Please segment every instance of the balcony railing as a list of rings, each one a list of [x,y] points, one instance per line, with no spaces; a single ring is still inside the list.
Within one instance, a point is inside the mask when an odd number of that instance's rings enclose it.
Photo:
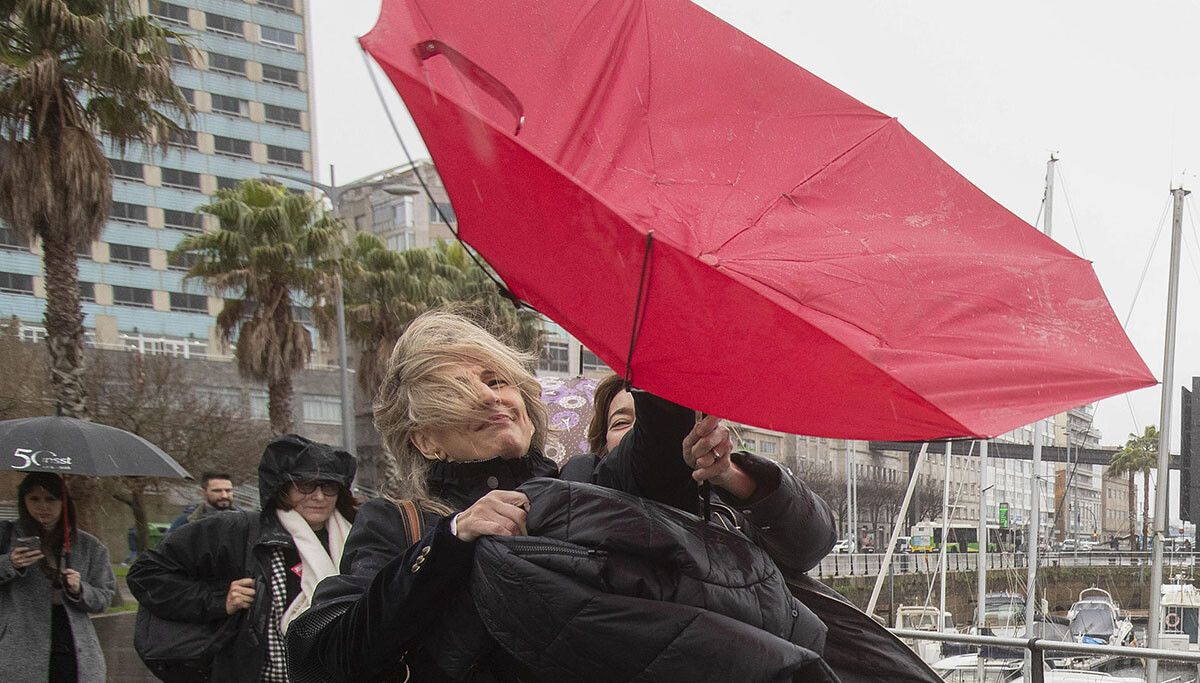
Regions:
[[[94,331],[89,330],[84,332],[84,347],[104,350],[131,351],[146,355],[155,355],[168,356],[189,360],[233,361],[233,354],[209,354],[207,342],[192,338],[182,338],[125,333],[119,333],[120,343],[116,344],[98,342]],[[47,335],[45,328],[40,326],[21,324],[18,331],[18,337],[22,342],[33,343],[44,341]],[[305,368],[312,370],[333,370],[338,368],[334,365],[311,362]]]

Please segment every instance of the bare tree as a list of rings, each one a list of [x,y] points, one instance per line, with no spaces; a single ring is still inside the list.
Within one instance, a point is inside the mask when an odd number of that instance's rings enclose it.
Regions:
[[[266,424],[250,420],[240,405],[232,404],[201,386],[201,371],[193,363],[166,356],[152,356],[121,352],[99,352],[91,360],[88,393],[93,403],[92,412],[96,421],[132,432],[159,446],[193,474],[211,470],[226,472],[243,481],[253,476],[264,444],[271,436]],[[148,534],[144,498],[145,492],[163,487],[164,480],[153,478],[123,478],[104,483],[107,493],[130,508],[137,528],[139,548],[146,549]]]
[[[22,343],[19,338],[19,322],[15,317],[0,323],[0,369],[3,373],[4,381],[0,383],[0,419],[13,419],[53,414],[54,408],[46,355],[40,347],[34,344]]]

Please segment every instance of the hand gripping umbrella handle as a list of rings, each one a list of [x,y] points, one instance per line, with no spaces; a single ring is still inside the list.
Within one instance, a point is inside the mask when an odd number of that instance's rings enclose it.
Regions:
[[[511,90],[495,77],[461,53],[439,40],[429,39],[420,42],[413,48],[417,58],[422,62],[437,55],[443,55],[452,66],[474,83],[479,88],[490,95],[506,107],[517,120],[514,136],[520,133],[525,121],[523,106],[518,98]]]

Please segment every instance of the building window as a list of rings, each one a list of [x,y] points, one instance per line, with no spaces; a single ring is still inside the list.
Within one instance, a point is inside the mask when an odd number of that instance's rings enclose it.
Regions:
[[[195,265],[201,261],[201,256],[193,252],[178,252],[174,250],[168,253],[168,269],[172,270],[185,271],[189,270]]]
[[[212,93],[212,108],[214,112],[240,117],[249,117],[249,105],[248,101],[240,98]]]
[[[183,6],[167,2],[162,2],[158,0],[151,0],[149,4],[149,14],[161,20],[188,25],[188,9]]]
[[[251,144],[249,141],[225,136],[214,135],[214,148],[217,154],[242,158],[251,158]]]
[[[197,135],[195,131],[187,130],[170,130],[168,133],[168,144],[172,146],[195,150],[197,147]]]
[[[28,245],[19,238],[14,230],[6,225],[0,224],[0,249],[15,250],[19,250],[23,251],[28,249]]]
[[[174,64],[191,68],[192,64],[190,50],[181,44],[175,43],[168,43],[170,59]]]
[[[404,251],[415,247],[415,232],[411,231],[405,231],[405,232],[389,236],[386,243],[389,250],[396,251]]]
[[[243,59],[219,53],[209,52],[209,70],[218,72],[241,76],[245,76],[245,67],[246,61]]]
[[[80,258],[92,259],[92,241],[86,241],[80,244],[77,244],[76,249],[76,256]]]
[[[119,159],[109,159],[110,165],[114,178],[142,182],[144,179],[143,164]]]
[[[194,96],[195,91],[191,88],[180,87],[179,90],[183,98],[189,105],[193,104],[195,99]]]
[[[295,167],[299,168],[303,168],[303,151],[286,147],[271,145],[267,145],[267,154],[269,161],[282,165]]]
[[[538,369],[545,371],[565,373],[569,372],[569,350],[567,342],[557,341],[545,341],[542,346],[539,356]]]
[[[164,209],[164,222],[166,227],[180,230],[188,232],[200,232],[202,229],[202,219],[200,215],[196,213],[184,211]]]
[[[301,111],[287,107],[265,104],[265,119],[269,122],[296,128],[301,128]]]
[[[14,273],[0,272],[0,292],[8,293],[27,294],[33,294],[33,281],[32,276],[28,275]]]
[[[80,298],[81,301],[95,303],[95,286],[93,282],[79,282]]]
[[[217,14],[206,12],[206,27],[208,31],[212,32],[240,37],[244,36],[243,27],[243,22],[240,20]]]
[[[605,372],[609,371],[608,366],[592,352],[585,348],[581,348],[581,368],[583,372],[594,371],[598,371]]]
[[[260,420],[264,421],[269,420],[269,397],[267,392],[259,390],[252,390],[249,395],[250,403],[250,418],[253,420]]]
[[[300,80],[298,71],[274,65],[263,63],[262,68],[264,81],[272,83],[294,87],[299,87]]]
[[[291,12],[295,12],[294,4],[294,0],[259,0],[259,4],[276,9]]]
[[[355,230],[360,231],[364,230],[365,224],[365,215],[358,215],[353,217],[353,222]]]
[[[148,289],[114,285],[113,288],[113,299],[115,304],[137,307],[152,308],[153,304],[152,290]]]
[[[111,205],[109,216],[116,221],[134,223],[146,223],[147,219],[147,208],[146,206],[114,201]]]
[[[328,396],[305,396],[303,400],[303,422],[310,424],[341,424],[341,401],[338,397]]]
[[[395,204],[393,208],[395,226],[413,227],[414,222],[413,201],[413,197],[403,197],[401,202]]]
[[[170,292],[170,307],[172,311],[193,312],[208,314],[208,296],[202,295],[174,292]]]
[[[149,248],[116,243],[110,243],[109,248],[110,262],[114,263],[132,265],[150,265]]]
[[[429,203],[429,219],[430,223],[456,223],[456,217],[450,203],[446,202]]]
[[[778,453],[778,445],[775,441],[763,440],[760,444],[759,452],[765,455],[774,455]]]
[[[216,177],[217,190],[236,190],[241,181],[239,179],[221,176]]]
[[[163,168],[162,169],[162,184],[167,187],[186,189],[200,189],[200,175],[194,172],[171,168]]]
[[[269,26],[263,25],[261,28],[261,43],[286,49],[295,50],[297,46],[297,34],[290,31]]]

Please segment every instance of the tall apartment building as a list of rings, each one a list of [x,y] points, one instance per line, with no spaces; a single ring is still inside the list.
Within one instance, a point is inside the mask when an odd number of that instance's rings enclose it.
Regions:
[[[219,340],[214,321],[223,300],[208,294],[200,284],[183,280],[187,264],[167,256],[186,235],[216,228],[216,219],[197,211],[220,188],[231,188],[243,179],[277,173],[312,176],[314,139],[311,115],[310,54],[306,40],[306,0],[139,0],[142,10],[185,37],[191,47],[173,45],[174,79],[195,109],[191,132],[173,138],[166,152],[131,145],[122,155],[110,145],[106,150],[114,173],[112,211],[98,241],[79,251],[79,276],[88,346],[209,359],[229,359],[230,350]],[[22,339],[35,342],[43,337],[45,290],[39,246],[19,243],[10,229],[0,226],[0,315],[20,318]],[[339,443],[340,403],[336,389],[307,391],[301,383],[297,388],[297,423],[316,437]],[[241,402],[253,415],[265,417],[265,390],[248,386],[212,388]]]

